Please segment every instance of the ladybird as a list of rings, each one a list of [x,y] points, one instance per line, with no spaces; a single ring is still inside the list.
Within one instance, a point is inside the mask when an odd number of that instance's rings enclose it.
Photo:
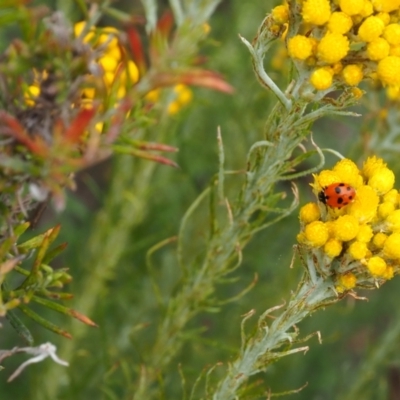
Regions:
[[[347,205],[353,201],[356,197],[356,193],[355,189],[351,186],[347,184],[343,183],[334,183],[324,188],[318,195],[318,199],[323,203],[330,207],[339,209]]]

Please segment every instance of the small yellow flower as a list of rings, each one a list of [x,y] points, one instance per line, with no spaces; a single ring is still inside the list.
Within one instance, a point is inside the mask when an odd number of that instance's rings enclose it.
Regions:
[[[367,262],[367,267],[371,275],[378,277],[383,276],[386,270],[386,264],[385,260],[378,256],[372,256]]]
[[[389,202],[384,202],[380,204],[378,208],[378,216],[382,219],[386,219],[395,209],[395,207],[393,203]]]
[[[318,45],[317,55],[320,60],[329,64],[333,64],[343,59],[347,54],[349,50],[349,41],[347,37],[338,33],[327,33],[320,41]]]
[[[384,12],[389,13],[389,12],[397,10],[400,6],[400,0],[372,0],[372,4],[373,4],[375,10],[379,12]]]
[[[315,174],[313,175],[314,179],[314,184],[310,185],[314,188],[315,193],[317,194],[324,188],[334,183],[342,182],[341,181],[341,179],[339,175],[331,170],[323,170],[317,175]]]
[[[390,259],[399,259],[400,257],[400,233],[394,233],[389,236],[388,237],[385,242],[383,248],[383,252],[384,256]]]
[[[393,203],[394,206],[397,206],[399,203],[399,195],[397,190],[395,189],[393,189],[389,191],[383,196],[383,201]]]
[[[357,195],[355,199],[352,203],[347,206],[347,212],[351,215],[358,219],[360,223],[367,223],[373,220],[377,214],[377,210],[379,202],[379,198],[374,189],[369,186],[365,185],[357,188]]]
[[[363,242],[355,241],[349,247],[347,251],[350,256],[355,260],[360,260],[366,257],[368,249],[367,244]]]
[[[384,39],[380,37],[368,43],[367,48],[367,53],[370,60],[377,61],[382,59],[388,56],[389,55],[390,47],[389,43]]]
[[[382,83],[388,85],[400,85],[400,73],[399,75],[400,67],[400,57],[396,56],[388,56],[379,61],[377,69],[378,76]]]
[[[323,25],[329,20],[331,12],[330,3],[328,0],[305,0],[302,5],[302,15],[305,22],[316,25]]]
[[[369,16],[371,17],[366,18],[359,28],[358,33],[359,39],[366,42],[370,42],[376,39],[381,35],[383,31],[385,26],[383,22],[380,18],[373,16]]]
[[[340,293],[342,293],[355,287],[357,282],[357,278],[356,277],[353,273],[349,272],[345,274],[340,276],[338,280],[338,285],[335,289]]]
[[[400,230],[400,209],[398,209],[393,211],[387,216],[386,221],[387,227],[390,231],[395,232],[399,232]]]
[[[336,219],[333,224],[333,233],[335,238],[341,241],[349,241],[355,238],[359,231],[359,222],[354,216],[350,215],[343,215]]]
[[[364,76],[363,71],[361,66],[353,64],[349,64],[343,69],[342,74],[344,80],[347,84],[351,86],[355,86],[359,84],[363,78]]]
[[[353,22],[350,16],[347,14],[343,12],[332,12],[331,16],[327,25],[330,32],[334,33],[343,34],[347,33],[352,27],[353,26]]]
[[[313,47],[312,41],[308,38],[302,35],[296,35],[288,40],[288,51],[289,55],[293,58],[298,58],[296,59],[304,60],[311,56]]]
[[[315,70],[314,70],[312,74],[311,73],[310,81],[314,88],[318,90],[325,90],[331,87],[333,78],[332,74],[330,70],[326,68],[319,68]]]
[[[319,207],[316,203],[310,202],[303,206],[300,210],[299,218],[303,223],[308,224],[314,221],[319,220],[320,216],[321,216]]]
[[[358,168],[356,164],[352,160],[348,159],[343,159],[337,162],[333,168],[333,172],[339,176],[341,182],[348,184],[356,189],[363,184],[363,181]]]
[[[324,245],[329,238],[329,234],[328,229],[325,224],[321,221],[314,221],[307,225],[304,230],[304,236],[307,244],[313,247],[319,247]]]
[[[373,231],[370,225],[364,224],[362,225],[360,225],[358,235],[357,233],[356,239],[357,241],[367,243],[372,239],[373,235]]]
[[[385,28],[382,35],[390,45],[400,45],[400,25],[398,24],[390,24],[385,27]]]
[[[279,5],[272,9],[272,16],[274,20],[275,21],[280,24],[282,24],[288,22],[289,18],[289,12],[288,7],[285,3],[285,5]]]
[[[378,232],[373,238],[372,242],[375,247],[379,249],[383,248],[384,244],[386,241],[388,236],[385,234],[381,232]]]
[[[381,12],[375,15],[375,16],[381,19],[385,26],[389,24],[390,20],[390,15],[387,13]]]
[[[368,157],[366,161],[363,164],[362,172],[365,177],[365,178],[369,179],[377,170],[383,167],[386,167],[386,164],[382,159],[375,156],[371,156],[373,157]]]
[[[394,274],[394,268],[391,266],[387,266],[385,271],[382,275],[382,278],[389,280],[393,278]]]
[[[365,0],[364,3],[364,7],[360,14],[363,18],[365,18],[371,15],[374,11],[373,6],[371,2],[367,0]]]
[[[325,243],[324,248],[324,252],[328,257],[333,258],[339,256],[342,251],[342,242],[334,238],[331,238]]]
[[[365,4],[365,0],[339,0],[339,5],[341,10],[345,13],[350,16],[353,16],[359,14],[363,11]]]
[[[368,181],[368,185],[374,189],[378,195],[383,195],[392,189],[395,181],[395,177],[394,173],[390,169],[386,167],[382,167],[374,171],[374,172]]]

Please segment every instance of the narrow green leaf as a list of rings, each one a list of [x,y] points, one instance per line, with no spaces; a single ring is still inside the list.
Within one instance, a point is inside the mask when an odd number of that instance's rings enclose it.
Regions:
[[[6,315],[7,320],[9,321],[11,326],[15,329],[18,335],[23,339],[30,345],[33,345],[34,341],[34,340],[29,330],[15,314],[15,312],[11,310],[9,310]]]

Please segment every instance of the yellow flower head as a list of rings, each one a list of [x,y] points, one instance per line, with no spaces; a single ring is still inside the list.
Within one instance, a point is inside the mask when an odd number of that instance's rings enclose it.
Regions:
[[[288,6],[286,5],[279,5],[272,9],[272,16],[276,23],[277,22],[279,24],[283,24],[288,22],[289,18],[289,13]]]
[[[368,179],[375,173],[375,171],[383,167],[386,167],[386,164],[382,159],[375,156],[374,156],[366,158],[368,159],[363,164],[362,172],[363,176]]]
[[[344,292],[352,289],[356,286],[357,280],[356,276],[353,273],[349,272],[345,274],[340,276],[339,276],[336,289],[339,293],[343,293]]]
[[[394,233],[387,237],[387,238],[383,246],[383,252],[384,256],[390,259],[399,259],[400,257],[400,233]]]
[[[359,14],[363,11],[365,4],[365,0],[339,0],[339,5],[341,10],[346,14],[350,16],[353,16]]]
[[[357,233],[356,240],[358,240],[360,242],[369,243],[373,236],[373,231],[371,226],[366,224],[362,224],[364,225],[360,225],[358,235]]]
[[[329,20],[327,25],[330,32],[335,33],[341,34],[342,35],[346,33],[352,28],[353,24],[353,22],[350,16],[344,12],[333,12]]]
[[[305,0],[302,5],[302,15],[305,22],[316,25],[322,25],[326,23],[329,19],[331,14],[330,2],[327,0]]]
[[[322,61],[328,64],[333,64],[343,59],[347,54],[349,50],[349,41],[347,37],[338,33],[327,33],[321,40],[318,45],[317,53],[317,57]]]
[[[379,198],[374,189],[369,186],[365,185],[357,189],[357,195],[353,203],[348,206],[348,213],[358,219],[362,223],[367,223],[373,220],[377,214],[377,210],[379,202]]]
[[[350,185],[356,189],[363,184],[362,176],[361,176],[358,168],[356,164],[352,161],[348,159],[343,159],[336,163],[337,164],[333,167],[333,171],[340,177],[340,181]]]
[[[368,57],[370,60],[377,61],[389,56],[390,46],[386,39],[380,38],[375,39],[369,43],[368,43],[367,47],[367,51]]]
[[[339,256],[343,249],[342,242],[337,239],[333,238],[331,238],[325,243],[324,248],[324,252],[328,257],[333,258]]]
[[[327,226],[323,222],[319,221],[315,221],[305,226],[304,233],[305,243],[312,247],[319,247],[325,244],[329,237],[329,232]]]
[[[400,67],[400,56],[388,56],[379,61],[377,69],[378,76],[382,83],[388,85],[395,85],[400,86],[400,73],[399,75]]]
[[[311,39],[305,36],[301,35],[296,35],[288,40],[288,52],[291,57],[301,60],[305,60],[312,55],[313,43]]]
[[[335,238],[341,241],[349,241],[355,238],[359,231],[359,222],[354,216],[350,215],[342,215],[338,219],[334,221],[333,230],[333,234]]]
[[[331,87],[333,79],[332,72],[327,68],[319,68],[315,70],[314,70],[310,78],[310,83],[318,90],[325,90]]]
[[[398,24],[389,24],[384,28],[383,35],[382,35],[390,45],[400,45],[400,25]]]
[[[348,254],[355,260],[360,260],[365,258],[367,254],[368,251],[367,244],[363,242],[356,241],[352,243],[351,244],[348,249]]]
[[[371,176],[368,181],[368,185],[374,189],[378,195],[383,195],[393,188],[394,183],[395,179],[394,173],[390,169],[386,167],[382,167],[374,171],[374,172]]]
[[[376,39],[381,35],[383,31],[385,26],[383,22],[380,18],[373,16],[366,18],[359,28],[358,33],[359,38],[361,41],[370,42]]]
[[[373,4],[375,10],[379,12],[384,12],[388,13],[397,10],[400,6],[400,0],[372,0],[372,4]]]
[[[302,222],[306,224],[308,224],[319,219],[321,215],[320,210],[317,204],[315,203],[308,203],[300,209],[300,213],[299,217]]]
[[[378,256],[375,256],[370,258],[367,262],[367,267],[370,273],[374,276],[383,276],[386,270],[386,264],[385,260]]]
[[[364,76],[363,71],[361,66],[353,64],[349,64],[351,65],[348,65],[343,69],[342,74],[344,80],[347,84],[351,86],[355,86],[359,84],[362,80]]]

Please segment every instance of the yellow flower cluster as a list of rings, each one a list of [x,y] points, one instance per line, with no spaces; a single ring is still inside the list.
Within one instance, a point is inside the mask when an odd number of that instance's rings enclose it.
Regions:
[[[118,39],[119,31],[113,27],[95,28],[92,27],[83,38],[83,42],[88,44],[95,50],[99,50],[99,56],[95,61],[101,68],[104,85],[108,91],[114,91],[117,99],[123,98],[126,94],[126,89],[137,82],[139,78],[139,72],[136,64],[132,61],[124,58],[123,49],[120,44]],[[94,98],[96,90],[94,83],[93,87],[88,87],[83,90],[83,96],[89,104]],[[86,21],[75,24],[74,29],[75,36],[79,37],[85,29]]]
[[[395,177],[393,173],[382,160],[374,156],[367,159],[360,170],[350,159],[344,159],[340,161],[330,170],[324,170],[314,176],[314,181],[311,185],[317,197],[328,187],[332,188],[339,183],[344,183],[355,190],[354,200],[349,204],[340,208],[336,206],[335,202],[311,202],[302,207],[299,215],[301,227],[300,232],[297,237],[299,243],[305,248],[312,251],[314,259],[318,261],[318,267],[323,275],[330,276],[335,280],[337,291],[342,293],[355,287],[372,287],[383,283],[400,271],[400,192],[394,188]]]
[[[168,95],[168,100],[167,110],[168,114],[173,115],[177,114],[180,110],[192,100],[193,94],[189,87],[183,84],[179,84],[174,86],[172,90]],[[163,94],[161,89],[156,89],[149,92],[146,96],[146,100],[151,103],[156,104],[159,100]]]
[[[309,81],[316,90],[327,90],[334,84],[341,84],[356,86],[365,78],[377,79],[386,87],[391,98],[400,97],[400,0],[303,0],[295,4],[300,10],[301,23],[296,28],[297,34],[287,38],[287,48],[288,54],[300,67],[301,71],[307,71]],[[280,5],[273,9],[271,15],[277,25],[287,24],[289,20],[289,9],[287,5]]]

